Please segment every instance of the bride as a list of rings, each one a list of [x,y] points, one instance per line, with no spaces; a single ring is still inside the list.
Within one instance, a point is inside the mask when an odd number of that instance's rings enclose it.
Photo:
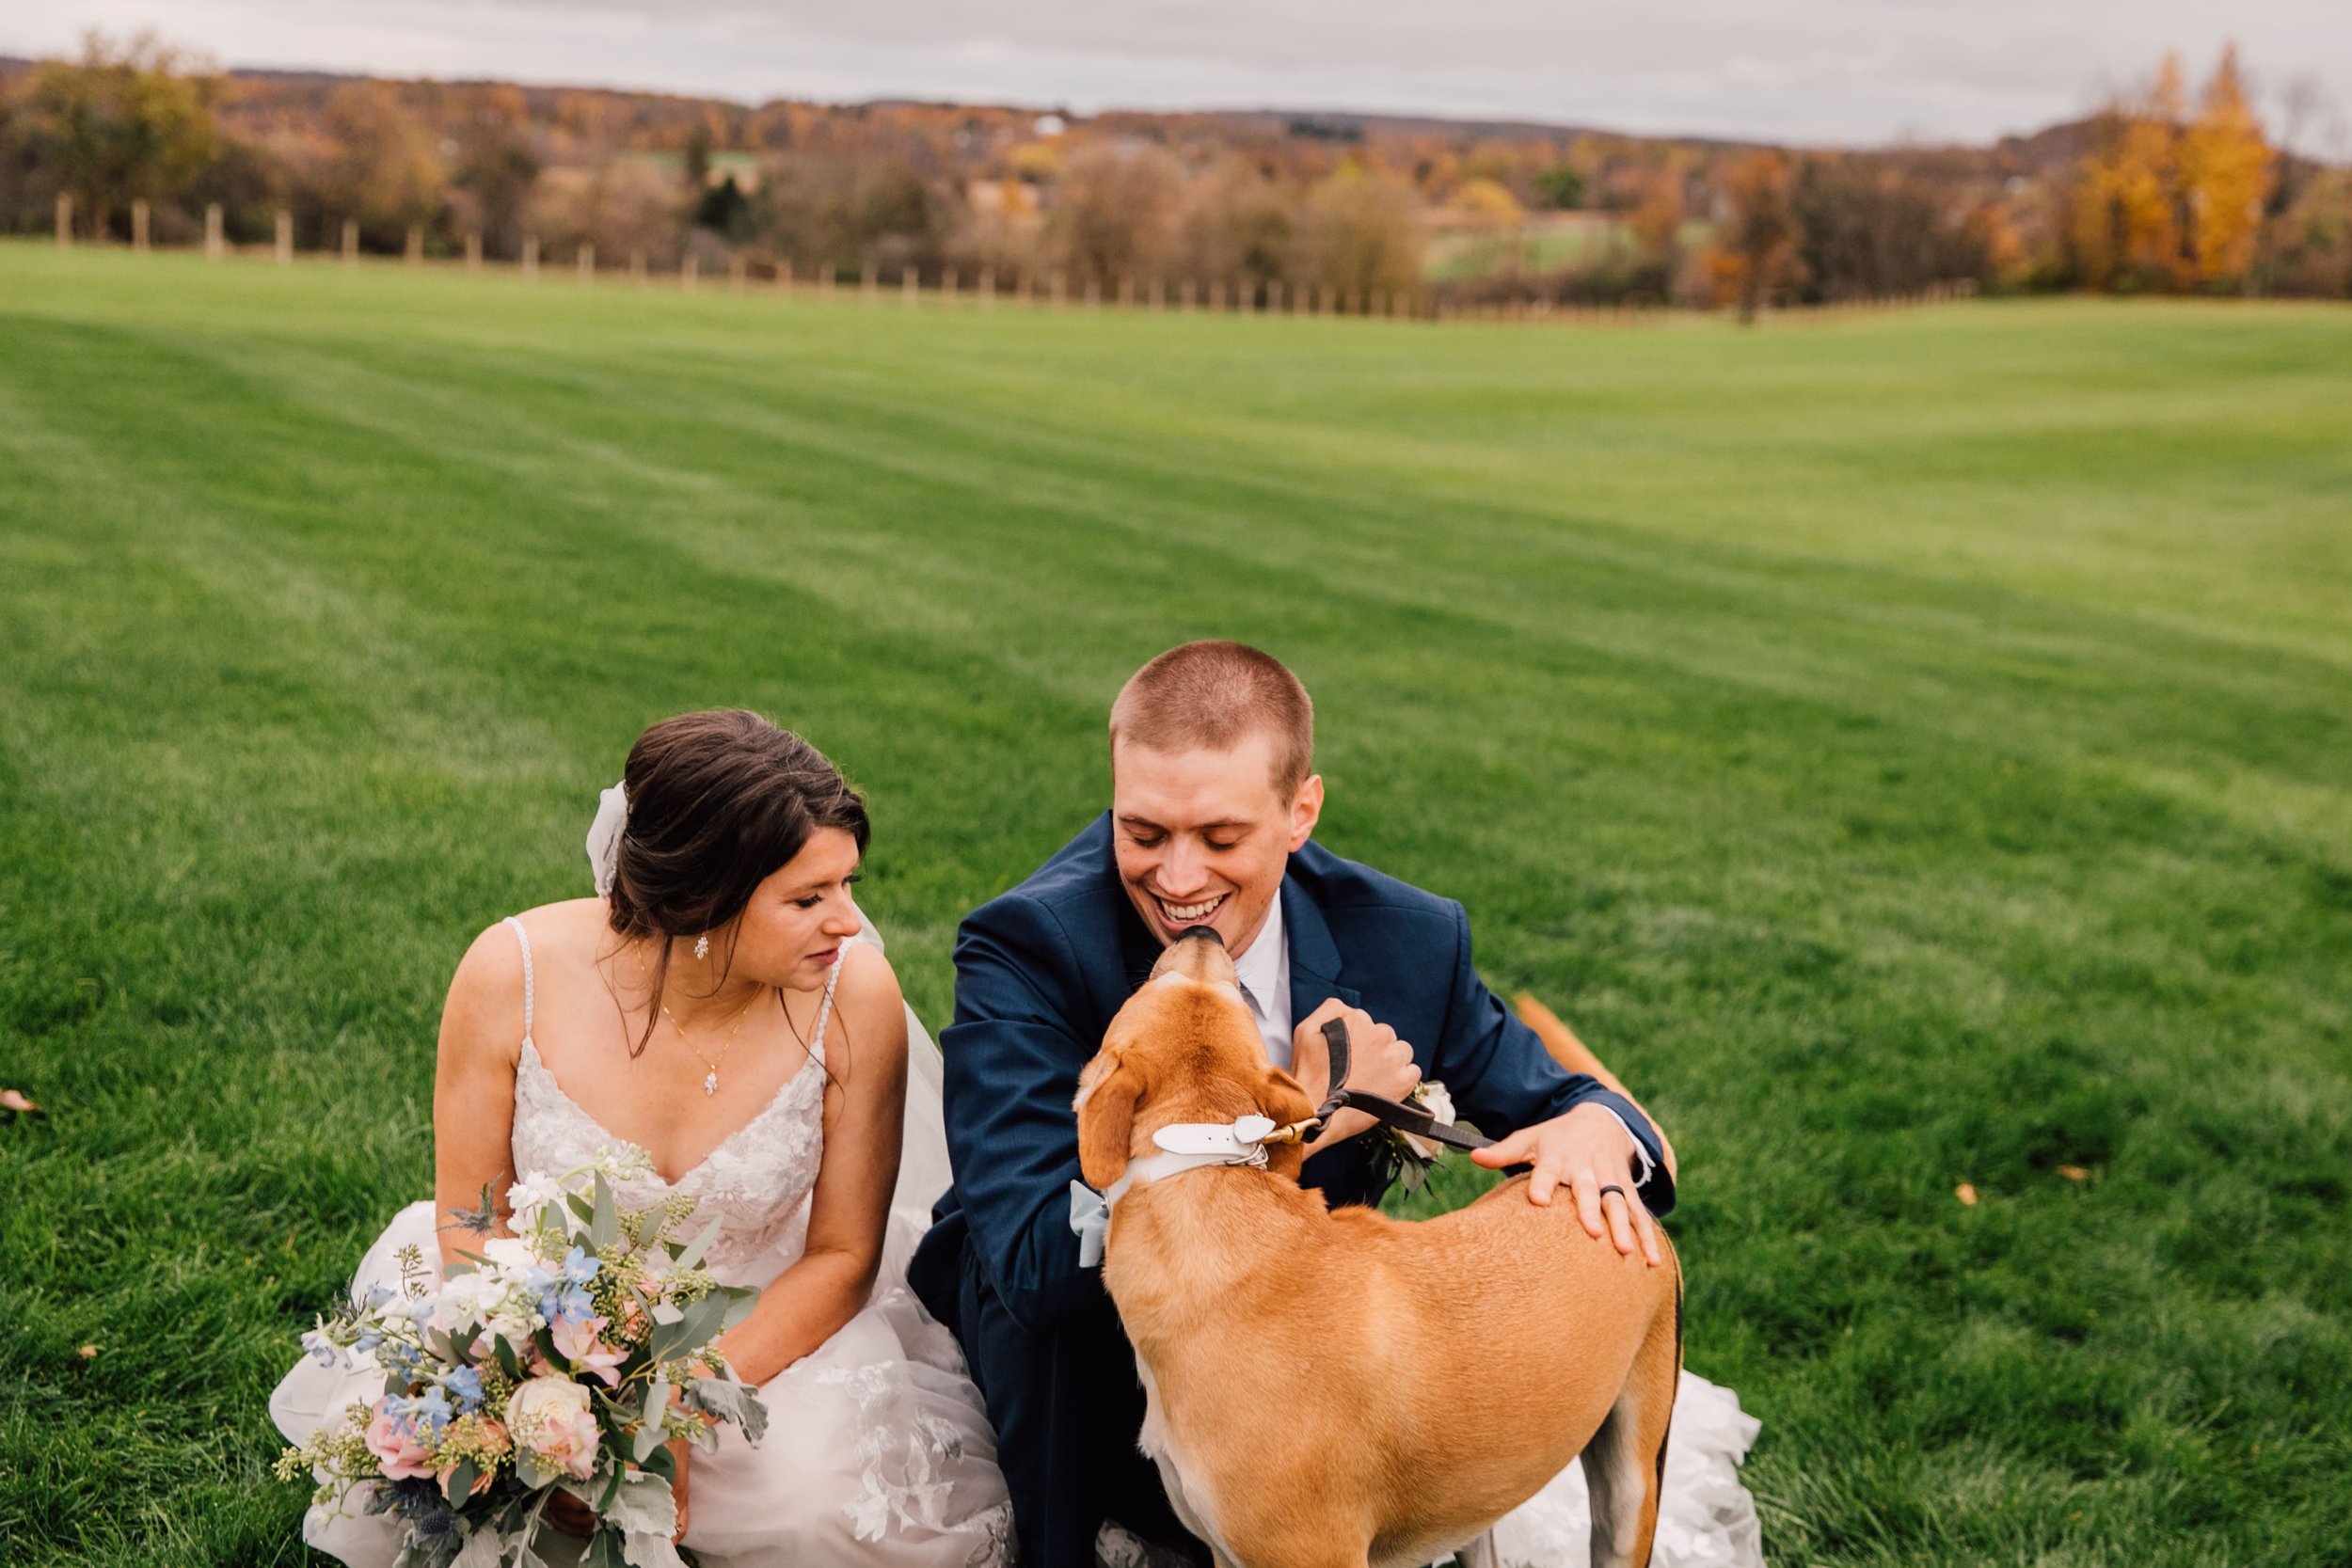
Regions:
[[[599,895],[512,916],[477,938],[457,970],[443,1013],[435,1090],[436,1196],[402,1211],[361,1261],[353,1289],[398,1284],[397,1253],[416,1243],[431,1267],[461,1260],[460,1215],[489,1191],[505,1224],[504,1195],[521,1172],[575,1168],[611,1144],[642,1148],[657,1174],[618,1189],[629,1204],[683,1193],[724,1224],[706,1260],[723,1283],[758,1289],[757,1307],[720,1345],[769,1409],[768,1435],[755,1448],[727,1426],[714,1454],[677,1446],[679,1540],[711,1568],[967,1568],[1009,1562],[1012,1522],[991,1431],[953,1339],[904,1289],[904,1264],[949,1179],[938,1098],[938,1058],[850,893],[869,832],[863,801],[816,749],[755,714],[694,713],[656,723],[640,737],[590,839]],[[270,1407],[278,1429],[298,1444],[352,1402],[380,1391],[381,1374],[303,1360],[278,1384]],[[355,1498],[341,1512],[313,1507],[303,1525],[307,1542],[355,1565],[390,1565],[404,1527]],[[593,1521],[568,1496],[557,1528],[583,1535]]]

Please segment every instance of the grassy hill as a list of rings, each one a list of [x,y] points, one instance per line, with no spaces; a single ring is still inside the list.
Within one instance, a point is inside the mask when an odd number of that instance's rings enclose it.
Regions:
[[[918,1008],[944,1018],[956,919],[1042,858],[1104,802],[1106,703],[1142,658],[1193,635],[1245,637],[1289,659],[1317,697],[1329,846],[1466,901],[1489,978],[1545,994],[1660,1113],[1682,1152],[1692,1367],[1736,1388],[1765,1426],[1748,1473],[1783,1563],[2337,1564],[2352,1559],[2343,1480],[2352,1469],[2352,310],[2192,304],[1994,303],[1742,333],[1712,321],[1583,330],[882,308],[0,246],[0,1077],[48,1109],[0,1125],[0,1558],[19,1562],[294,1562],[299,1497],[269,1481],[264,1394],[379,1224],[429,1182],[432,1040],[441,989],[470,935],[506,912],[585,889],[580,833],[640,725],[691,706],[749,705],[809,734],[869,790],[878,832],[865,893]]]

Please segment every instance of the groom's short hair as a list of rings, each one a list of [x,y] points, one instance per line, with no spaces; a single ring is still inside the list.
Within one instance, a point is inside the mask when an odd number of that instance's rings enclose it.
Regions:
[[[1265,733],[1275,739],[1273,785],[1289,797],[1311,773],[1313,746],[1312,705],[1302,684],[1280,661],[1259,650],[1235,641],[1210,640],[1183,644],[1153,658],[1126,681],[1112,706],[1109,726],[1113,748],[1123,738],[1161,752],[1203,748],[1228,751],[1252,733]]]

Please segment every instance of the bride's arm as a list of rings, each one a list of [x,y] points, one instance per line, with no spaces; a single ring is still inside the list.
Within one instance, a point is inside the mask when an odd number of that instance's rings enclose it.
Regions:
[[[741,1379],[758,1386],[823,1344],[862,1308],[876,1275],[900,1158],[907,1071],[905,1010],[896,978],[883,957],[862,943],[849,946],[836,993],[834,1019],[825,1037],[825,1064],[830,1077],[824,1111],[823,1150],[803,1256],[764,1290],[751,1316],[723,1337],[720,1346]]]
[[[444,1267],[476,1255],[481,1236],[467,1229],[455,1216],[462,1211],[478,1211],[486,1186],[497,1223],[502,1230],[507,1217],[506,1193],[515,1179],[510,1167],[515,1084],[522,1029],[523,965],[514,931],[502,926],[494,926],[478,937],[459,965],[446,1001],[440,1028],[434,1097],[437,1223]]]

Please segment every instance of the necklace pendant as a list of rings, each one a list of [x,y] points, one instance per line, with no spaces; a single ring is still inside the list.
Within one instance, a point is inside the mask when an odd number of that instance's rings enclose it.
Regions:
[[[703,1091],[707,1097],[714,1095],[717,1085],[717,1074],[715,1069],[707,1073],[703,1083]]]

